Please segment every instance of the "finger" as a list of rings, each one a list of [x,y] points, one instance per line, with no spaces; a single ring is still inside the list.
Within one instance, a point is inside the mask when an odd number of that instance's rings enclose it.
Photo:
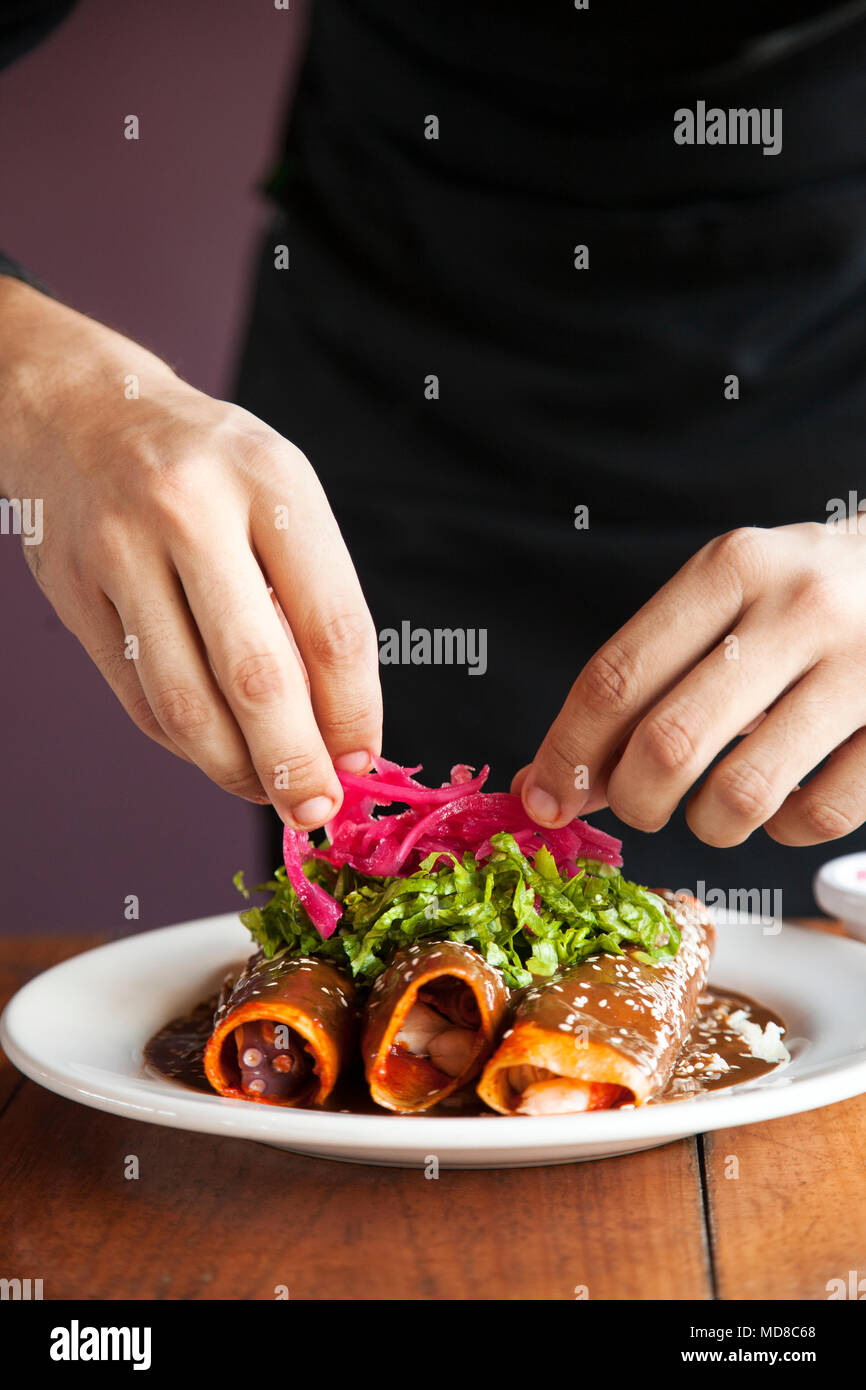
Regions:
[[[595,654],[577,678],[564,705],[539,749],[521,793],[528,814],[541,824],[561,825],[583,808],[605,765],[611,762],[616,749],[647,709],[729,633],[760,588],[766,568],[762,538],[767,534],[747,528],[719,538],[697,554]]]
[[[789,794],[779,809],[765,824],[769,836],[783,845],[794,846],[812,845],[841,837],[856,829],[866,820],[866,730],[861,729],[832,754],[823,768],[802,788],[797,788]]]
[[[773,817],[794,787],[863,722],[866,710],[861,676],[836,661],[819,662],[768,713],[758,729],[743,740],[712,771],[688,804],[687,821],[698,838],[713,846],[726,847],[741,843],[753,830]]]
[[[269,585],[268,590],[282,629],[301,668],[306,687],[309,693],[310,687],[309,678],[289,624],[278,598],[273,588]]]
[[[766,717],[767,711],[763,709],[739,731],[739,736],[744,737],[754,731]]]
[[[783,623],[778,601],[757,601],[748,611],[729,639],[717,647],[655,704],[634,729],[607,783],[607,801],[619,819],[643,831],[656,831],[666,823],[682,797],[717,756],[745,728],[755,728],[760,715],[802,674],[815,655],[809,624]]]
[[[165,734],[221,788],[252,801],[267,800],[266,792],[252,762],[246,742],[210,668],[180,582],[162,557],[153,556],[139,571],[148,573],[146,586],[138,582],[133,591],[118,575],[111,597],[119,613],[126,634],[135,643],[137,675],[148,703]]]
[[[316,476],[305,462],[286,474],[286,496],[278,501],[278,491],[255,506],[252,533],[256,549],[291,629],[309,679],[313,711],[325,746],[336,764],[348,771],[364,771],[381,748],[382,708],[376,632],[355,571],[331,510]]]
[[[602,775],[596,779],[595,785],[587,791],[587,796],[581,807],[581,815],[586,815],[607,806],[606,787],[607,777],[610,769],[606,767]],[[530,770],[530,765],[526,765],[517,772],[513,778],[510,789],[513,794],[520,795],[527,776]]]
[[[281,817],[298,828],[311,829],[327,822],[340,806],[343,794],[314,717],[301,667],[284,632],[263,575],[241,527],[224,537],[219,566],[202,565],[198,527],[195,536],[173,539],[172,550],[189,604],[218,682],[233,713],[261,781]],[[221,514],[219,525],[226,531],[225,515]]]
[[[79,631],[73,628],[81,644],[132,721],[152,740],[176,756],[187,762],[192,761],[166,733],[153,713],[138,676],[134,656],[135,647],[129,641],[116,610],[108,598],[101,593],[95,595]]]

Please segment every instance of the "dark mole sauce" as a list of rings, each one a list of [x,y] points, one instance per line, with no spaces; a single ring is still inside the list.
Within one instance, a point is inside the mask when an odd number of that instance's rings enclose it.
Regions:
[[[768,1023],[776,1024],[785,1040],[786,1027],[781,1017],[772,1010],[744,995],[733,991],[709,988],[699,997],[697,1014],[665,1087],[650,1103],[670,1102],[750,1082],[773,1071],[783,1063],[776,1061],[767,1061],[752,1054],[745,1038],[726,1024],[728,1016],[742,1010],[747,1016],[747,1020],[765,1030]]]
[[[196,1006],[191,1013],[169,1022],[150,1039],[144,1048],[143,1057],[146,1070],[201,1091],[214,1093],[205,1075],[203,1060],[206,1043],[213,1029],[213,1020],[220,996],[215,995]]]
[[[676,1061],[666,1087],[648,1103],[669,1103],[752,1081],[776,1069],[781,1063],[766,1061],[752,1055],[744,1037],[725,1026],[728,1014],[743,1009],[749,1020],[764,1029],[769,1021],[778,1025],[784,1038],[785,1026],[779,1015],[748,997],[732,991],[709,988],[700,997],[696,1018]],[[189,1014],[169,1022],[152,1037],[144,1049],[143,1058],[146,1070],[194,1089],[214,1095],[203,1069],[203,1053],[212,1028],[218,995],[197,1005]],[[343,1078],[322,1108],[330,1111],[375,1114],[388,1113],[371,1100],[360,1067]],[[483,1105],[471,1085],[437,1106],[425,1111],[424,1115],[492,1116],[493,1112]]]

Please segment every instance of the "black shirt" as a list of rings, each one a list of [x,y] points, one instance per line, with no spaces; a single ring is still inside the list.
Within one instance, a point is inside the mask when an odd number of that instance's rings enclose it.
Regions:
[[[287,129],[284,157],[270,184],[282,209],[265,241],[238,398],[304,447],[324,481],[381,629],[485,629],[489,669],[482,679],[458,667],[383,666],[386,750],[440,777],[454,759],[492,763],[497,786],[530,758],[583,662],[709,538],[737,525],[826,519],[827,500],[858,486],[866,424],[866,7],[718,6],[695,26],[667,6],[635,11],[625,25],[621,8],[487,3],[470,7],[335,0],[314,7],[309,52]],[[832,849],[786,850],[759,831],[734,852],[699,845],[679,815],[656,837],[624,829],[627,868],[646,882],[776,889],[790,914],[811,909],[810,875]],[[782,108],[782,147],[676,145],[674,113],[702,102],[724,109]],[[289,247],[289,271],[274,268],[274,245]],[[575,530],[574,508],[589,507],[589,529]],[[587,247],[589,270],[575,270],[575,246]],[[728,376],[739,378],[739,400],[725,399]],[[438,118],[438,139],[426,139],[430,115]],[[424,393],[431,375],[438,379],[438,399]]]
[[[709,537],[733,526],[825,518],[827,500],[858,486],[866,419],[866,129],[866,5],[728,4],[694,15],[694,5],[655,7],[481,0],[465,7],[436,0],[317,0],[306,61],[272,188],[279,209],[263,247],[237,398],[303,447],[324,480],[380,627],[483,628],[489,659],[483,678],[458,667],[384,666],[387,753],[443,777],[452,761],[493,762],[495,786],[530,757],[584,660]],[[829,850],[785,851],[759,832],[733,853],[700,846],[679,817],[656,838],[625,829],[627,871],[647,882],[785,888],[785,910],[808,911],[810,872]],[[678,145],[673,139],[675,112],[702,103],[716,108],[782,110],[782,149],[767,155],[759,145]],[[43,29],[50,3],[17,7]],[[290,270],[275,268],[274,245],[288,246]],[[588,507],[589,529],[574,529],[575,506]],[[8,53],[23,46],[8,27],[0,35]],[[739,378],[739,400],[724,398],[728,375]],[[585,247],[589,269],[575,268],[575,247]]]

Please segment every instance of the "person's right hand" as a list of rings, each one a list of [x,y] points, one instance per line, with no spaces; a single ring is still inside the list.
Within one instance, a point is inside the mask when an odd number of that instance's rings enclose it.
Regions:
[[[137,726],[163,747],[199,765],[220,787],[252,801],[272,801],[284,821],[302,829],[321,826],[339,806],[343,795],[333,767],[364,772],[381,746],[381,705],[376,634],[354,568],[321,486],[304,454],[252,414],[193,389],[156,357],[130,340],[10,278],[0,276],[0,488],[6,497],[43,499],[43,539],[23,548],[34,575],[64,624],[77,636]]]

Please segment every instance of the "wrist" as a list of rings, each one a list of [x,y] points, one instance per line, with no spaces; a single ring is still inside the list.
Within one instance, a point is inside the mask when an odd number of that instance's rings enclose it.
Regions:
[[[142,395],[167,384],[183,385],[168,365],[139,344],[11,277],[0,277],[0,494],[28,495],[41,471],[40,463],[73,438],[102,437],[115,425],[130,391]]]

